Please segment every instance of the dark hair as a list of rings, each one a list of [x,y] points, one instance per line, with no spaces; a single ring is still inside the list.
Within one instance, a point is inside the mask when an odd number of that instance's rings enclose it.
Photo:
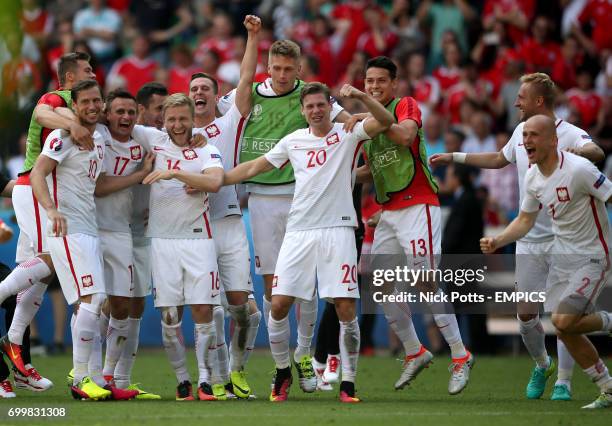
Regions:
[[[479,175],[479,170],[473,166],[469,166],[464,164],[454,163],[453,166],[453,173],[459,181],[461,186],[465,189],[469,189],[473,188],[473,181],[475,177]]]
[[[62,56],[59,61],[57,75],[58,73],[58,81],[62,87],[66,82],[66,74],[69,72],[76,72],[78,65],[78,61],[85,61],[89,62],[91,58],[87,53],[81,52],[72,52],[74,53],[69,53]]]
[[[129,92],[121,88],[119,88],[114,90],[107,94],[105,101],[105,108],[106,112],[110,112],[112,102],[117,98],[124,99],[130,99],[136,102],[136,98]]]
[[[155,82],[152,82],[144,84],[137,93],[136,98],[137,104],[142,105],[148,107],[151,99],[153,95],[164,96],[168,96],[168,92],[167,88],[163,85],[159,83]]]
[[[451,126],[447,131],[448,133],[452,134],[459,139],[462,144],[466,137],[465,133],[459,128],[460,127],[455,126]]]
[[[214,93],[218,95],[219,88],[217,80],[212,76],[206,73],[202,72],[200,72],[192,74],[190,81],[190,86],[192,81],[198,78],[205,78],[210,80],[213,84]]]
[[[307,95],[316,94],[320,93],[324,95],[329,102],[331,100],[329,87],[322,83],[318,82],[314,82],[305,84],[300,93],[300,104],[303,105],[303,100]]]
[[[366,72],[370,68],[374,67],[377,68],[381,68],[386,69],[389,73],[391,79],[395,79],[397,76],[397,67],[393,61],[389,58],[385,56],[378,56],[367,61],[366,66]]]
[[[78,94],[82,91],[91,89],[92,88],[97,87],[101,94],[101,91],[99,85],[96,80],[83,80],[74,85],[74,86],[71,90],[71,97],[74,103],[75,102],[76,102],[78,98]]]

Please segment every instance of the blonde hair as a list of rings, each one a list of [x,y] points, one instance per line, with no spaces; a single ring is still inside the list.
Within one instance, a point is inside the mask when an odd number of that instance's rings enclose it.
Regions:
[[[282,56],[291,58],[295,60],[299,60],[301,55],[301,50],[298,44],[290,40],[276,40],[271,46],[269,50],[269,57],[276,56]]]
[[[170,108],[184,106],[188,106],[190,110],[191,115],[193,118],[195,111],[195,106],[193,100],[183,93],[176,93],[171,95],[164,101],[162,110],[162,114],[165,115],[167,109]]]
[[[553,109],[557,93],[557,87],[550,77],[544,73],[534,73],[523,75],[520,79],[521,83],[530,85],[533,89],[535,96],[542,96],[545,106],[549,109]]]

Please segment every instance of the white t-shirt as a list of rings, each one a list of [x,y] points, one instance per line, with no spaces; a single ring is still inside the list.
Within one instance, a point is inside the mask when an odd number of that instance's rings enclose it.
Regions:
[[[522,121],[515,129],[509,141],[502,150],[503,154],[507,161],[516,164],[518,172],[519,190],[519,203],[521,206],[525,195],[525,176],[530,166],[526,151],[523,145],[523,135],[522,135],[524,123]],[[558,143],[558,149],[563,150],[581,147],[590,142],[592,142],[592,138],[583,130],[561,119],[557,119],[556,123]],[[551,227],[551,219],[543,213],[539,213],[535,225],[530,231],[521,241],[529,243],[549,241],[553,239],[553,233]]]
[[[146,236],[160,238],[209,238],[208,193],[187,194],[185,190],[185,184],[177,179],[169,180],[160,180],[151,185],[151,189],[149,209],[149,219]],[[147,138],[152,151],[156,156],[154,170],[161,170],[178,169],[193,173],[199,173],[210,168],[223,168],[220,153],[216,147],[209,145],[201,148],[179,147],[173,143],[167,133],[147,127],[147,131],[152,137]]]
[[[534,212],[542,208],[552,219],[552,229],[555,239],[553,254],[608,254],[609,224],[605,203],[612,195],[612,182],[591,163],[585,158],[569,153],[560,151],[558,167],[550,176],[544,177],[537,166],[530,167],[525,177],[526,193],[520,209],[527,212]]]
[[[105,145],[110,143],[111,137],[107,127],[98,124],[93,134],[94,149],[90,151],[78,147],[64,131],[59,129],[51,132],[46,139],[41,154],[57,161],[58,165],[46,179],[50,194],[58,210],[66,218],[68,234],[75,234],[79,233],[98,236],[98,228],[96,220],[96,208],[94,196],[96,181],[100,174],[104,172],[104,161]],[[53,235],[52,224],[49,220],[47,231],[49,235]]]
[[[295,190],[295,183],[279,185],[265,185],[249,183],[246,186],[247,192],[265,195],[293,195]],[[232,105],[235,105],[236,88],[218,100],[217,107],[221,114],[226,114]],[[270,97],[278,96],[272,88],[272,80],[269,76],[265,81],[258,85],[256,89],[259,94],[263,96]],[[331,116],[332,122],[344,109],[334,100],[332,100],[332,107]],[[242,134],[240,137],[240,142],[242,142]],[[296,85],[299,83],[296,79]]]
[[[130,187],[103,197],[96,197],[97,220],[99,229],[104,230],[118,232],[130,232],[130,226],[133,210],[133,189]],[[106,176],[127,176],[132,174],[139,168],[146,153],[146,148],[131,138],[126,142],[120,142],[113,139],[106,145],[104,161]]]
[[[363,142],[370,139],[363,127],[363,122],[359,122],[351,133],[346,133],[338,122],[325,137],[316,137],[311,133],[309,128],[297,130],[281,139],[272,150],[265,154],[265,159],[279,169],[289,162],[293,165],[296,182],[295,194],[292,202],[286,230],[292,231],[344,226],[357,227],[357,221],[352,198],[352,191],[355,175],[355,167],[359,151]]]
[[[221,117],[216,118],[213,122],[206,126],[201,128],[194,128],[193,133],[199,133],[205,136],[210,144],[216,147],[220,152],[223,160],[223,164],[226,171],[231,170],[237,163],[237,157],[239,146],[239,141],[247,118],[243,118],[235,104],[232,104],[227,113]],[[241,215],[241,211],[235,185],[223,186],[218,193],[212,193],[209,195],[211,218],[215,220],[231,215]]]

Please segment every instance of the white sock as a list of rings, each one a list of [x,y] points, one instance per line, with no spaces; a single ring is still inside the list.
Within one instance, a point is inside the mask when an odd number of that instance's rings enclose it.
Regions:
[[[196,323],[194,328],[195,334],[195,348],[199,374],[199,383],[206,382],[210,376],[210,384],[215,384],[220,383],[219,372],[215,367],[217,363],[216,356],[217,350],[217,340],[214,320],[208,323]]]
[[[266,327],[268,327],[269,318],[270,318],[271,305],[271,301],[267,300],[264,294],[263,301],[263,319],[264,317]]]
[[[242,305],[229,305],[228,310],[234,322],[234,327],[230,345],[230,367],[231,371],[238,371],[242,370],[244,366],[242,363],[246,349],[249,326],[249,304],[246,303]]]
[[[339,342],[341,358],[342,372],[342,381],[352,382],[354,383],[357,370],[357,364],[359,356],[360,344],[360,331],[358,322],[356,318],[351,321],[346,322],[340,321],[340,338]]]
[[[175,325],[168,325],[162,321],[162,337],[163,345],[171,365],[175,372],[179,384],[185,381],[190,381],[190,377],[186,366],[185,347],[181,326],[182,321]]]
[[[451,349],[451,355],[453,359],[463,358],[467,356],[467,352],[463,344],[456,317],[454,313],[446,313],[447,309],[451,307],[442,302],[430,302],[428,304],[432,312],[434,320],[440,332]],[[435,294],[439,296],[439,300],[444,300],[443,296],[444,292],[438,288]]]
[[[223,306],[214,306],[213,314],[216,330],[216,341],[215,343],[216,347],[215,370],[219,376],[222,383],[227,383],[229,380],[229,361],[228,350],[225,338],[226,337],[225,328],[225,312]],[[209,382],[210,377],[206,377],[205,381]]]
[[[111,313],[111,316],[106,337],[106,350],[103,373],[104,376],[114,376],[116,366],[122,352],[128,336],[128,318],[122,320],[114,318]]]
[[[526,322],[519,320],[519,330],[523,341],[529,353],[540,368],[549,368],[549,358],[545,346],[545,335],[539,316]]]
[[[246,364],[253,350],[259,327],[262,315],[261,311],[257,311],[249,316],[249,326],[247,334],[246,346],[242,362],[243,368]]]
[[[105,342],[109,331],[109,317],[102,311],[101,310],[100,317],[100,335],[104,337]]]
[[[610,391],[612,388],[612,380],[610,376],[607,368],[601,359],[598,359],[597,363],[592,366],[588,368],[583,370],[600,389],[602,392],[606,391]]]
[[[102,387],[106,385],[106,381],[103,376],[102,353],[102,343],[103,339],[98,331],[96,331],[94,337],[90,358],[88,364],[89,375],[95,383]]]
[[[17,294],[22,290],[26,289],[48,277],[52,272],[44,261],[37,257],[20,264],[0,283],[0,303],[9,297]]]
[[[303,356],[310,356],[311,343],[314,335],[314,328],[316,323],[318,311],[318,297],[315,296],[311,301],[300,300],[296,305],[297,325],[297,347],[294,353],[294,361],[299,362]]]
[[[115,382],[117,387],[124,389],[130,385],[131,381],[131,374],[139,343],[139,336],[141,320],[140,318],[128,318],[128,329],[127,338],[118,362],[115,368]]]
[[[83,378],[89,374],[89,363],[94,343],[94,339],[99,330],[98,315],[87,303],[81,303],[77,317],[74,325],[73,348],[74,384],[79,383]]]
[[[23,343],[23,336],[26,329],[33,319],[40,308],[43,298],[44,293],[47,288],[46,284],[39,282],[22,291],[17,296],[17,303],[13,318],[8,333],[8,337],[10,342],[20,345]]]
[[[575,362],[572,356],[569,352],[567,348],[561,339],[557,338],[558,369],[558,376],[555,385],[566,385],[571,391],[571,380],[574,366]]]
[[[389,325],[398,338],[402,342],[406,356],[414,355],[418,353],[422,345],[419,339],[413,324],[412,318],[409,306],[406,303],[394,302],[395,303],[387,302],[381,304],[386,318]]]
[[[274,319],[270,316],[268,322],[268,329],[271,352],[277,369],[282,369],[290,367],[289,341],[290,337],[290,329],[289,318],[286,317],[278,321]]]
[[[612,331],[612,313],[604,311],[597,312],[600,316],[602,321],[602,327],[601,331]]]

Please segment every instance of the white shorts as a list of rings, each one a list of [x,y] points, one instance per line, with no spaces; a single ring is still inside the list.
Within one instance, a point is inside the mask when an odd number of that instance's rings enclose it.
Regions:
[[[83,234],[70,234],[65,237],[47,237],[47,242],[56,273],[60,282],[62,290],[67,301],[71,305],[77,302],[81,296],[99,293],[105,293],[105,286],[99,238],[95,236]]]
[[[151,256],[152,274],[154,290],[153,291],[155,307],[162,307],[192,305],[218,305],[220,301],[219,291],[220,287],[214,242],[212,239],[177,239],[151,238]]]
[[[420,204],[398,210],[383,210],[379,222],[376,227],[371,251],[373,255],[405,254],[408,260],[410,267],[417,267],[427,269],[435,269],[440,261],[441,247],[441,218],[440,207],[426,204]]]
[[[234,215],[211,221],[212,232],[215,245],[220,280],[224,291],[241,291],[249,293],[252,292],[253,288],[250,276],[250,257],[247,237],[245,227],[241,216],[235,215]]]
[[[47,219],[46,211],[36,200],[34,196],[30,185],[25,185],[19,184],[14,186],[12,197],[12,201],[15,214],[20,231],[17,245],[16,258],[16,263],[22,263],[36,256],[41,253],[48,253],[46,229]]]
[[[525,242],[517,241],[515,253],[516,255],[516,269],[515,267],[517,291],[528,292],[545,291],[547,286],[547,279],[551,264],[551,256],[554,240],[540,242]]]
[[[134,269],[133,260],[132,237],[130,233],[99,230],[100,245],[102,252],[105,282],[106,286],[106,294],[112,296],[133,297],[134,285]]]
[[[595,255],[592,259],[587,255],[565,255],[555,254],[552,258],[550,272],[546,283],[547,291],[547,296],[545,304],[545,310],[565,314],[576,314],[581,315],[591,313],[595,310],[595,305],[602,290],[606,285],[610,274],[610,261]]]
[[[277,260],[286,230],[286,226],[292,201],[292,196],[274,196],[255,194],[250,194],[248,201],[251,229],[253,240],[255,259],[255,269],[257,274],[261,275],[274,274]]]
[[[132,236],[133,250],[134,280],[134,288],[132,297],[144,297],[149,295],[152,291],[151,253],[151,245],[150,238],[146,237],[138,237]]]
[[[317,285],[320,297],[330,301],[335,298],[359,298],[359,291],[357,277],[357,256],[354,229],[350,227],[335,227],[298,231],[291,231],[286,233],[279,255],[272,288],[272,295],[285,295],[311,301],[315,296],[315,289]]]

